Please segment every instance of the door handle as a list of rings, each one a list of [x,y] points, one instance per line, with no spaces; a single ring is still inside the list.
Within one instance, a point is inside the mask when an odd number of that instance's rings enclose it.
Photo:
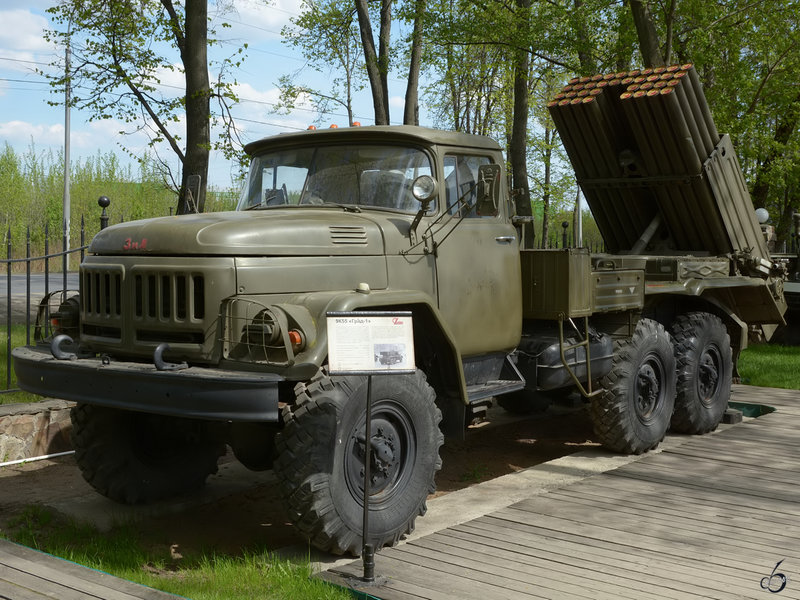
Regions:
[[[512,235],[507,235],[509,236],[499,236],[495,238],[496,241],[502,243],[511,243],[515,241],[516,237]]]

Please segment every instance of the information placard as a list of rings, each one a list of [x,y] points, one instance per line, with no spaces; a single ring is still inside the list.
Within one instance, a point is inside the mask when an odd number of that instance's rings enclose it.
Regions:
[[[330,374],[381,374],[412,373],[416,369],[414,351],[412,315],[411,311],[349,311],[347,312],[327,312],[328,358]]]

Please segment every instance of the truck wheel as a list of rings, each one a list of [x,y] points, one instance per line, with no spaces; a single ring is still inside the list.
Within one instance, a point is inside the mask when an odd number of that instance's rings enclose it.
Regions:
[[[732,354],[728,332],[720,318],[708,313],[694,312],[677,317],[672,327],[677,367],[677,390],[675,408],[671,423],[672,430],[693,434],[702,434],[716,429],[727,407],[731,392],[732,374]]]
[[[77,462],[85,480],[99,493],[117,502],[129,504],[147,503],[203,487],[207,477],[217,471],[217,462],[225,447],[210,435],[206,422],[139,413],[78,403],[71,411],[73,445]]]
[[[309,383],[296,385],[296,406],[283,412],[285,427],[276,438],[277,455],[274,467],[291,522],[319,549],[337,554],[349,553],[359,556],[362,546],[364,450],[367,379],[361,376],[329,377],[326,371],[320,371]],[[438,427],[442,414],[435,404],[435,394],[420,370],[411,375],[376,376],[372,382],[372,447],[369,540],[376,548],[397,543],[402,535],[412,532],[415,518],[426,512],[426,496],[435,490],[434,475],[441,466],[439,451],[444,439]]]
[[[602,382],[605,392],[593,400],[590,409],[595,432],[604,446],[615,451],[630,454],[640,454],[657,446],[664,437],[669,426],[675,401],[676,373],[673,349],[669,336],[661,324],[649,319],[641,319],[630,339],[616,344],[611,371],[604,378]]]

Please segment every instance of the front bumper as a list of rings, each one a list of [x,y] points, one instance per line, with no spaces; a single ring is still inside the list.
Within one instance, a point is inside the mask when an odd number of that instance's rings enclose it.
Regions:
[[[87,358],[72,360],[59,360],[53,357],[48,347],[25,346],[11,351],[19,388],[40,395],[96,405],[180,417],[246,422],[277,422],[279,418],[279,384],[285,379],[277,374],[242,372],[196,367],[176,371],[159,371],[151,364]]]

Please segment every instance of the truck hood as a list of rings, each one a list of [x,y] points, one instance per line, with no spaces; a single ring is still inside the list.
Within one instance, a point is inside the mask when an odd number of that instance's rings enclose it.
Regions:
[[[107,228],[96,235],[90,245],[89,251],[96,254],[109,255],[144,254],[149,255],[307,256],[356,255],[384,255],[384,242],[381,229],[376,223],[360,214],[345,212],[339,207],[324,208],[272,209],[258,211],[211,213],[157,218],[124,223]]]

